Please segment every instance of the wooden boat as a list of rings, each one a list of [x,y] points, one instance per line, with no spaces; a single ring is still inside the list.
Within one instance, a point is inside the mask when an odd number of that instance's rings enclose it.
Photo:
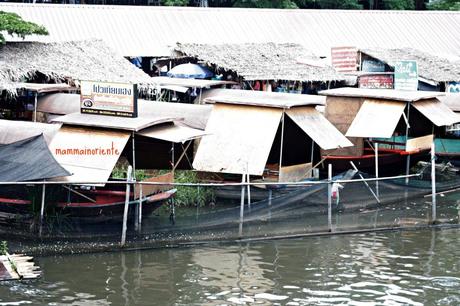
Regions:
[[[412,152],[408,152],[402,149],[397,149],[383,148],[379,150],[378,156],[379,168],[379,175],[384,176],[388,176],[400,174],[406,169],[407,157],[410,156],[410,167],[411,167],[420,161],[429,159],[429,150],[421,150]],[[353,168],[349,162],[353,162],[360,171],[371,174],[375,174],[375,152],[370,148],[365,148],[363,154],[359,156],[335,155],[324,156],[325,159],[323,163],[326,169],[327,164],[332,164],[333,173],[339,173]]]
[[[125,185],[121,184],[119,185],[107,185],[103,187],[76,186],[68,187],[49,185],[46,189],[46,209],[62,216],[71,218],[82,219],[93,222],[110,221],[119,221],[123,215],[126,195]],[[16,185],[12,186],[4,186],[0,188],[0,214],[4,214],[9,217],[14,216],[19,216],[23,217],[32,216],[39,212],[41,204],[41,186],[33,186]],[[147,216],[174,197],[177,189],[171,189],[166,186],[150,185],[145,185],[143,189],[143,198],[142,212],[143,216]],[[130,192],[129,214],[134,214],[134,207],[139,201],[139,192]],[[172,172],[164,175],[159,176],[148,179],[145,181],[169,182],[173,179]]]
[[[123,216],[124,211],[126,191],[102,190],[93,190],[82,194],[84,194],[90,197],[95,197],[96,202],[86,201],[76,202],[60,202],[56,204],[58,211],[63,215],[67,217],[80,218],[90,218],[93,220],[117,220]],[[147,216],[160,207],[175,195],[177,189],[171,189],[166,191],[162,191],[143,197],[142,206],[142,215]],[[129,214],[133,215],[135,210],[134,208],[140,202],[137,200],[132,200],[133,192],[129,195],[131,199],[129,203]]]

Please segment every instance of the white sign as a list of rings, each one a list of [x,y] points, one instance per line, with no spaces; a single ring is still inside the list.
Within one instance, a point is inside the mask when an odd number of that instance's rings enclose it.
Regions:
[[[127,117],[137,117],[137,84],[131,84],[104,82],[82,81],[81,84],[81,93],[80,98],[81,108],[81,113],[85,113],[105,115]]]
[[[394,72],[394,89],[399,90],[414,91],[418,91],[418,76],[417,61],[400,61],[396,62]]]

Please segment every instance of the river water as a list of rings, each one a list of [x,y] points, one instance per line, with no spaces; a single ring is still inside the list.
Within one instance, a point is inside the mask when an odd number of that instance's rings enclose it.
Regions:
[[[220,244],[183,248],[42,257],[35,258],[43,271],[43,278],[27,282],[8,282],[0,284],[0,305],[231,305],[235,304],[250,305],[460,305],[460,229],[427,229],[421,230],[384,232],[246,243]]]

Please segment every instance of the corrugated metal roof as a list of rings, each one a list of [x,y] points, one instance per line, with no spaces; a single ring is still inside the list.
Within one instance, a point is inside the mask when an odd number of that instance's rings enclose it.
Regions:
[[[262,43],[267,42],[284,43],[289,42],[298,43],[320,55],[330,56],[330,48],[334,46],[346,46],[392,48],[412,47],[439,55],[459,56],[460,42],[457,35],[446,35],[454,29],[460,28],[460,12],[418,11],[363,11],[319,10],[284,10],[262,9],[218,8],[167,7],[80,5],[2,3],[0,10],[17,13],[27,20],[43,24],[50,32],[49,37],[31,36],[26,40],[55,41],[74,40],[90,38],[101,38],[121,54],[125,56],[168,56],[176,42],[217,44],[222,43]]]
[[[210,104],[217,103],[249,105],[261,107],[286,108],[287,109],[298,106],[303,106],[308,105],[312,106],[321,105],[325,105],[325,98],[317,95],[296,94],[272,92],[231,89],[211,89],[206,94],[206,96],[203,101]]]
[[[442,92],[416,91],[407,91],[388,89],[370,89],[360,88],[342,87],[328,90],[324,90],[319,92],[320,95],[329,96],[348,97],[365,98],[382,99],[398,101],[407,102],[413,102],[426,99],[430,99],[446,95]]]

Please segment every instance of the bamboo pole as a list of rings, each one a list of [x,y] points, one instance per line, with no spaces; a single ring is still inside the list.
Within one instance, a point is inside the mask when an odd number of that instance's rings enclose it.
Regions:
[[[331,232],[332,232],[332,164],[328,164],[328,231]]]
[[[127,221],[129,205],[130,191],[130,185],[132,178],[132,170],[133,170],[131,166],[128,166],[127,174],[126,189],[125,202],[124,206],[123,223],[122,228],[121,247],[125,246],[126,241]]]
[[[46,189],[46,184],[43,184],[42,187],[42,195],[41,202],[40,217],[39,234],[40,238],[42,236],[42,232],[44,220],[45,201]]]
[[[139,186],[139,196],[138,213],[138,233],[141,233],[142,231],[142,214],[143,196],[143,187],[141,183]]]
[[[435,147],[434,138],[433,141],[431,145],[431,174],[432,194],[432,206],[431,223],[435,224],[436,220],[436,182],[435,161]]]
[[[241,185],[241,196],[240,207],[240,211],[239,230],[239,235],[240,239],[242,237],[243,229],[244,212],[244,208],[245,190],[245,186],[243,185]],[[242,178],[242,184],[246,183],[245,182],[245,176],[243,173]]]
[[[357,171],[357,172],[359,176],[362,180],[363,182],[370,191],[378,203],[380,203],[380,201],[378,197],[374,192],[362,175],[359,172],[359,171],[355,165],[351,160],[350,163],[355,171]],[[377,178],[376,181],[378,181]]]
[[[34,104],[34,114],[33,114],[34,116],[33,121],[36,122],[37,120],[37,116],[38,100],[38,92],[35,93]]]
[[[378,153],[378,143],[375,143],[375,177],[378,178],[379,178],[379,170]],[[379,196],[379,182],[377,179],[376,184],[376,194],[378,198]]]

